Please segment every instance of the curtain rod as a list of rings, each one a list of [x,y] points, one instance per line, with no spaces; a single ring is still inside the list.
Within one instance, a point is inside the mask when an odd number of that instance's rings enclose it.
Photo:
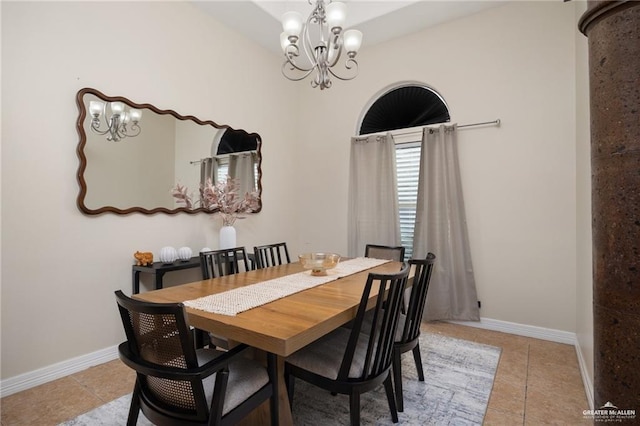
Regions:
[[[233,155],[250,154],[257,154],[257,150],[249,150],[247,151],[241,151],[232,153],[222,154],[210,157],[203,159],[192,161],[190,161],[190,164],[195,165],[195,164],[199,164],[203,161],[210,158],[213,159],[224,158],[229,157]]]
[[[456,126],[459,128],[470,127],[484,125],[494,125],[498,127],[500,126],[501,122],[501,121],[498,117],[498,119],[492,121],[486,122],[473,123],[469,124],[462,125]]]
[[[423,129],[435,126],[436,125],[426,125],[416,129],[408,131],[402,132],[397,132],[393,130],[388,131],[384,131],[366,134],[356,136],[364,138],[371,135],[383,135],[387,133],[392,133],[393,136],[398,136],[416,133],[421,133]],[[463,128],[479,126],[484,125],[494,125],[500,127],[501,121],[498,117],[498,119],[491,121],[474,123],[459,125],[458,124],[457,128]],[[444,123],[438,123],[438,125]]]
[[[486,125],[494,125],[500,127],[501,121],[498,117],[498,119],[491,121],[474,123],[459,125],[458,124],[457,128],[463,128],[479,126]],[[403,132],[397,132],[389,131],[395,136],[397,136],[409,134],[421,132],[423,128],[428,128],[434,125],[427,125],[420,128],[420,130],[415,130]]]

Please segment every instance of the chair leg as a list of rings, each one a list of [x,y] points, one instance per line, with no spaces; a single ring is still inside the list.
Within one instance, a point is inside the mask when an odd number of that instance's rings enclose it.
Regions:
[[[360,394],[356,393],[352,393],[349,397],[350,403],[350,426],[360,426]]]
[[[398,423],[398,412],[396,407],[394,394],[392,382],[391,375],[389,375],[384,382],[384,385],[391,414],[393,423]]]
[[[137,379],[136,379],[128,416],[127,422],[127,426],[136,426],[139,414],[140,408],[140,387]]]
[[[402,413],[404,409],[403,404],[403,388],[402,379],[401,358],[401,354],[399,350],[393,350],[393,363],[392,368],[393,376],[393,380],[395,387],[395,397],[397,405],[397,410]]]
[[[425,381],[424,376],[422,363],[420,350],[419,343],[414,347],[412,351],[418,375],[419,381]]]

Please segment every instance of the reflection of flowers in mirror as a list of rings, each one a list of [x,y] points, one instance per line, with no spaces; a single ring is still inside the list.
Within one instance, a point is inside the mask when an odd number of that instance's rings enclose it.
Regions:
[[[219,211],[222,217],[224,227],[233,225],[236,219],[242,218],[241,214],[253,212],[259,209],[260,205],[260,199],[257,192],[246,192],[243,197],[239,193],[239,181],[228,176],[226,180],[220,181],[214,184],[211,179],[207,179],[205,184],[200,187],[199,199],[195,201],[186,186],[176,184],[172,191],[172,195],[176,200],[177,203],[182,204],[187,208],[192,209],[198,205],[209,210]]]

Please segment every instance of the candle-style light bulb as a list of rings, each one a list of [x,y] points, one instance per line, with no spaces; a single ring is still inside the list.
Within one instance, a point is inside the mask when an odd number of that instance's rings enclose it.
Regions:
[[[113,102],[110,104],[113,115],[119,115],[123,113],[125,107],[123,103],[121,102]]]
[[[99,101],[90,101],[89,111],[91,116],[95,117],[99,117],[100,116],[102,112],[104,107],[104,103]]]
[[[140,110],[136,109],[131,109],[129,113],[130,120],[131,119],[134,123],[140,121],[142,113]]]
[[[357,52],[361,46],[362,40],[362,32],[354,29],[351,29],[344,32],[344,47],[346,51],[354,56]]]

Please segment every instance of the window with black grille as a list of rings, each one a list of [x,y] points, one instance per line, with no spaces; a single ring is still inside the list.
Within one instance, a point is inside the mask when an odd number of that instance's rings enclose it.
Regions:
[[[364,116],[359,131],[359,135],[412,128],[451,121],[448,108],[442,97],[432,89],[425,86],[413,85],[404,85],[391,89],[375,100]],[[409,259],[412,255],[417,199],[420,158],[421,132],[416,132],[396,139],[396,158],[398,195],[400,219],[401,243],[405,248],[405,258]]]
[[[414,127],[451,121],[448,108],[441,96],[433,90],[427,87],[414,85],[408,85],[394,88],[381,95],[371,106],[366,113],[362,121],[359,132],[360,135]]]

